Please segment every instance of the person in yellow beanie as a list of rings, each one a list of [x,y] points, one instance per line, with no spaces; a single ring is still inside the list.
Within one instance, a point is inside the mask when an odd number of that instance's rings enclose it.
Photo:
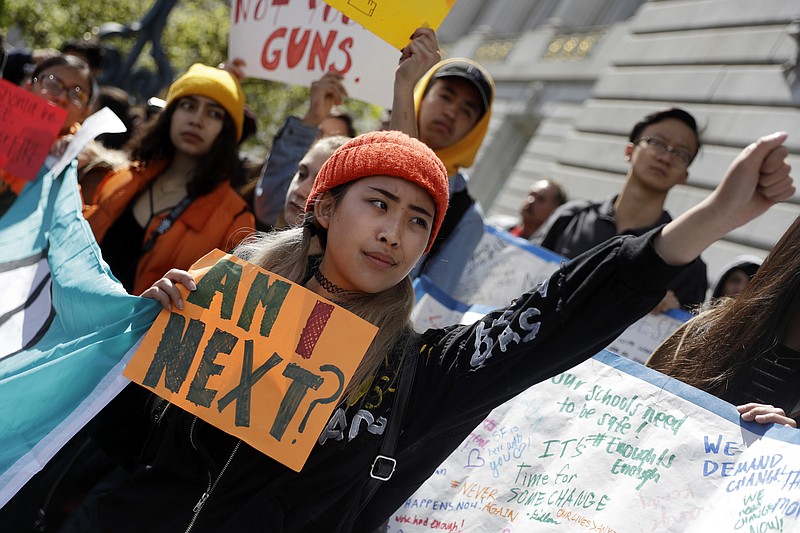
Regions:
[[[177,266],[185,268],[214,248],[229,250],[245,237],[254,226],[254,218],[246,204],[229,183],[242,172],[238,152],[238,142],[243,130],[245,98],[238,81],[227,71],[196,63],[169,87],[164,110],[151,121],[130,144],[132,164],[112,172],[99,183],[92,198],[85,198],[84,213],[100,245],[101,250],[113,273],[130,293],[139,294],[171,268]]]

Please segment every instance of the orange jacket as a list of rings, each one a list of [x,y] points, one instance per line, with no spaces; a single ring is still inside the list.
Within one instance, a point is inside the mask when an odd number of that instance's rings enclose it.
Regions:
[[[140,294],[172,268],[188,269],[196,260],[215,248],[230,250],[252,231],[255,225],[254,217],[244,200],[233,190],[228,182],[220,183],[212,192],[195,199],[175,221],[171,228],[158,237],[152,249],[140,256],[136,271],[133,294]],[[107,231],[128,206],[165,168],[166,163],[156,163],[145,166],[134,165],[111,172],[98,186],[91,205],[84,205],[83,212],[91,227],[98,242],[102,242]],[[165,213],[152,219],[145,231],[145,240],[167,214]],[[143,242],[130,244],[141,247]]]

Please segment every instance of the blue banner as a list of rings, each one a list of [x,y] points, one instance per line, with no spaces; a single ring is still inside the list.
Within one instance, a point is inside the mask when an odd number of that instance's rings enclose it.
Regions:
[[[0,507],[33,475],[98,411],[128,382],[120,375],[124,357],[150,326],[160,308],[157,302],[128,295],[111,274],[101,255],[90,228],[83,215],[74,162],[55,178],[45,166],[36,179],[25,187],[6,213],[0,217],[0,282],[4,296],[0,305]]]

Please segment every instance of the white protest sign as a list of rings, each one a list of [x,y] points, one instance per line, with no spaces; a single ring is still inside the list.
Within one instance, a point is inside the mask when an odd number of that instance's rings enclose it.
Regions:
[[[450,297],[439,289],[428,277],[422,276],[414,281],[416,303],[410,317],[416,331],[421,332],[431,328],[441,328],[455,324],[469,324],[473,323],[494,309],[488,306],[466,304]]]
[[[506,306],[515,298],[531,289],[549,277],[565,259],[551,251],[534,245],[526,240],[514,237],[505,231],[486,225],[484,229],[484,235],[472,255],[452,296],[457,300],[471,304],[475,303],[495,307]]]
[[[659,315],[647,314],[632,325],[607,347],[609,351],[638,362],[644,364],[655,349],[685,322],[691,318],[690,313],[676,308]]]
[[[508,533],[521,532],[729,532],[800,531],[800,433],[796,429],[741,422],[734,406],[609,352],[603,352],[579,366],[535,386],[491,413],[389,521],[389,531],[411,533],[438,530],[457,532],[487,531]]]
[[[81,127],[78,131],[72,138],[67,148],[61,157],[55,162],[51,168],[54,176],[60,175],[69,163],[78,156],[91,141],[101,134],[110,133],[121,133],[126,131],[126,127],[119,117],[109,107],[105,107],[91,115],[82,123]]]
[[[342,74],[349,97],[386,107],[391,106],[395,70],[400,56],[398,50],[320,0],[231,0],[231,27],[229,41],[229,57],[246,60],[246,74],[250,77],[308,86],[329,71]]]
[[[422,332],[429,328],[438,328],[453,324],[471,324],[493,309],[509,305],[513,299],[531,290],[557,270],[562,262],[569,262],[566,258],[490,226],[485,226],[485,232],[466,268],[452,297],[437,288],[428,278],[422,277],[415,281],[416,304],[411,317],[416,330]],[[672,310],[660,315],[648,314],[632,325],[608,346],[609,350],[641,363],[684,322],[690,318],[690,314],[681,310]]]

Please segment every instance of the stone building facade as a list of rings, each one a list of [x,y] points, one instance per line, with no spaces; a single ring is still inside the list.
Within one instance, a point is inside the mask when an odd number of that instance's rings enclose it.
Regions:
[[[656,109],[676,105],[693,112],[703,128],[704,148],[690,168],[689,183],[670,192],[666,208],[675,216],[698,202],[713,189],[739,150],[759,136],[778,130],[789,132],[790,164],[800,170],[800,0],[459,0],[438,31],[445,57],[467,56],[483,63],[496,79],[496,103],[489,135],[470,174],[470,188],[490,215],[516,215],[531,181],[548,176],[563,182],[571,198],[598,198],[619,191],[628,167],[622,156],[629,130],[640,117]],[[712,283],[721,266],[737,255],[748,253],[763,257],[800,212],[800,194],[731,234],[704,253]]]

